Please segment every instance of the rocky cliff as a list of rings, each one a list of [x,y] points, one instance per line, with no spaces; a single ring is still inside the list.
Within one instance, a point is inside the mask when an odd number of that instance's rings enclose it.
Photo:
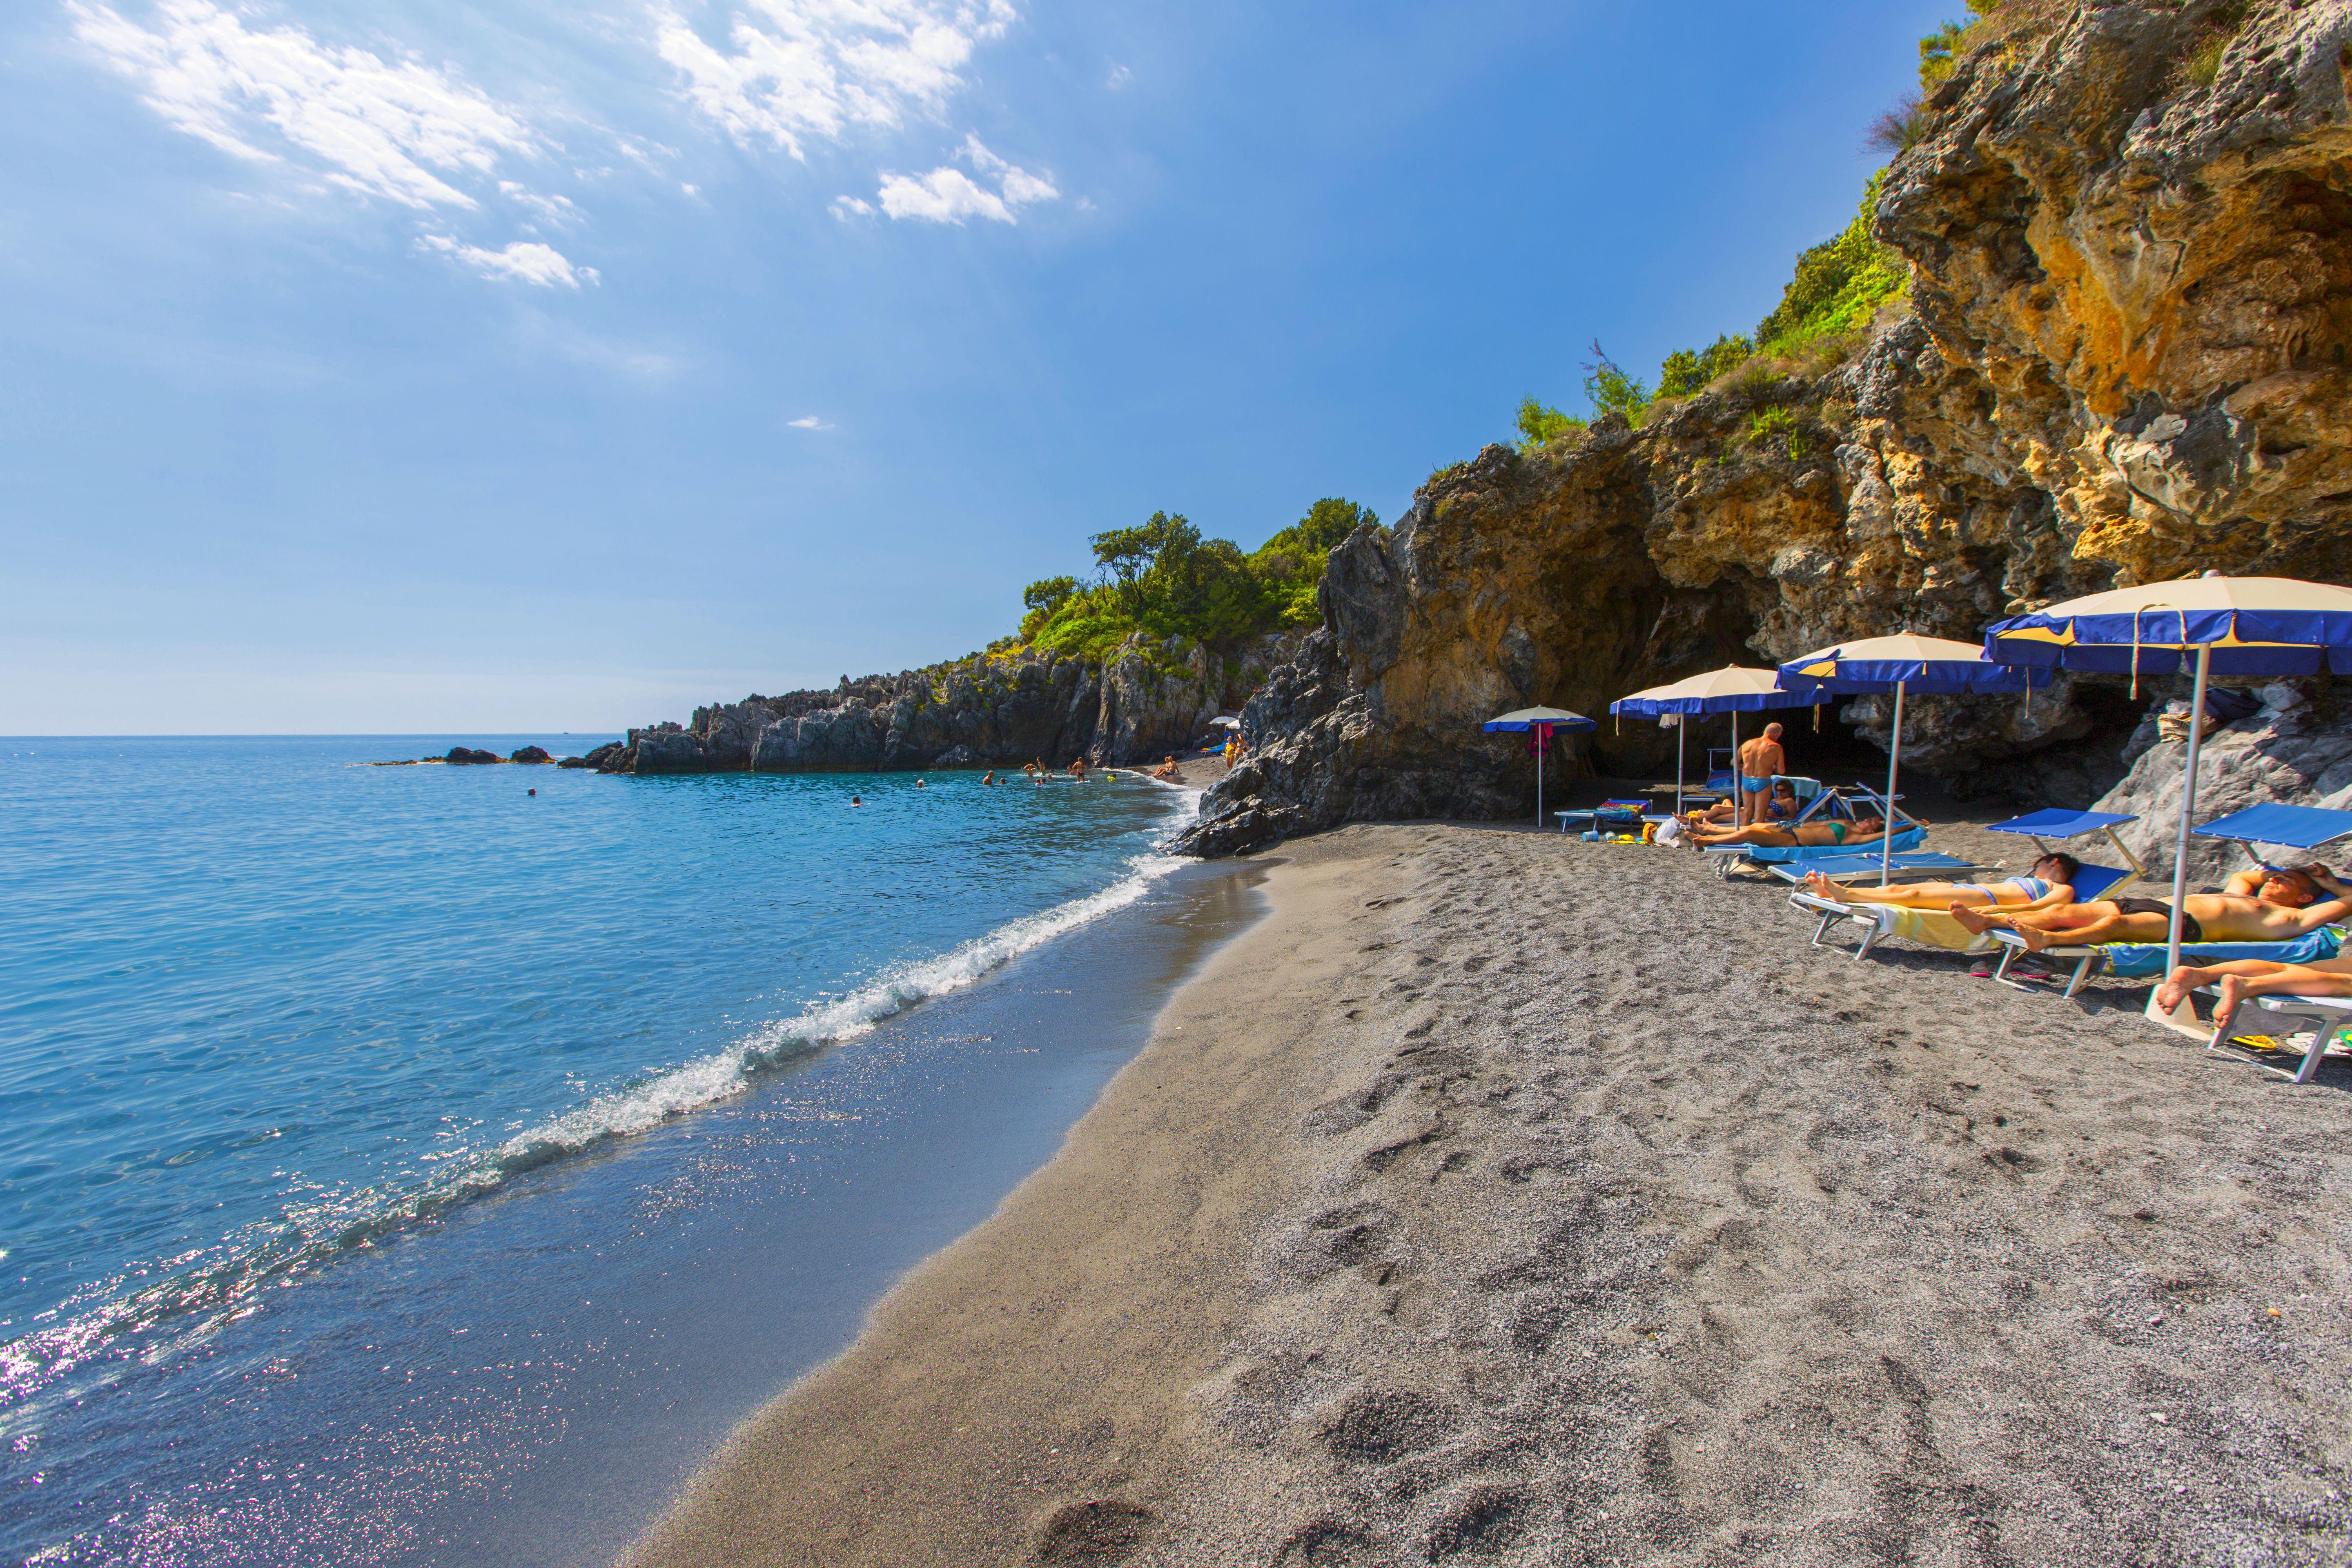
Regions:
[[[1056,768],[1083,754],[1092,764],[1124,763],[1188,750],[1212,717],[1234,710],[1297,646],[1296,637],[1272,637],[1223,652],[1174,639],[1151,644],[1138,635],[1098,662],[1021,649],[841,684],[832,690],[803,691],[697,709],[687,724],[670,722],[635,729],[581,761],[604,772],[643,774],[747,771],[864,771],[1011,764],[1043,758]]]
[[[1979,26],[1878,188],[1874,231],[1910,264],[1909,302],[1802,363],[1753,360],[1696,397],[1654,404],[1639,430],[1614,416],[1535,451],[1496,447],[1432,478],[1395,529],[1362,528],[1332,554],[1321,593],[1326,623],[1242,711],[1252,759],[1213,790],[1180,847],[1213,855],[1352,819],[1418,815],[1496,816],[1527,809],[1530,767],[1521,748],[1478,734],[1485,716],[1534,701],[1599,713],[1615,695],[1725,662],[1772,663],[1843,637],[1907,629],[1974,641],[1989,622],[2063,596],[2210,568],[2344,582],[2352,574],[2352,0],[2091,5],[2011,0]],[[1931,773],[2021,772],[2078,742],[2107,757],[2138,706],[2113,682],[2066,679],[2032,699],[1924,700],[1906,714],[1906,757]],[[1657,731],[1594,736],[1595,761],[1612,773],[1648,767],[1663,753]],[[1887,705],[1865,699],[1839,716],[1883,747]],[[2099,763],[2067,759],[2053,770],[2085,795],[2105,784]]]

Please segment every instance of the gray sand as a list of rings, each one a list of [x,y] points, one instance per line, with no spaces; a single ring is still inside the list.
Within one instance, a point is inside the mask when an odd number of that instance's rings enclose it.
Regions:
[[[2352,1110],[2341,1068],[2300,1089],[2160,1031],[2137,1016],[2143,990],[2095,984],[2076,1005],[1969,979],[1961,957],[1888,947],[1864,964],[1817,948],[1777,886],[1717,884],[1694,855],[1487,827],[1356,827],[1288,847],[1268,884],[1275,912],[1184,990],[1055,1163],[887,1300],[853,1351],[751,1422],[637,1556],[646,1563],[2300,1563],[2352,1559],[2345,1313]],[[1990,839],[2014,867],[2031,848]]]

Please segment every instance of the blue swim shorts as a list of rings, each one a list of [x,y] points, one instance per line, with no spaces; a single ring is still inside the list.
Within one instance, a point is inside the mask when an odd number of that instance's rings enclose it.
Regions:
[[[1739,787],[1747,793],[1763,793],[1768,790],[1771,783],[1770,777],[1751,777],[1742,776],[1739,781]]]

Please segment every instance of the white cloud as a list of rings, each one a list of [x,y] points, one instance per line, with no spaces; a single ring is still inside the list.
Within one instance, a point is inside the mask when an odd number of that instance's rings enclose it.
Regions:
[[[974,216],[1009,224],[1016,221],[1019,207],[1058,198],[1060,193],[1050,180],[1012,164],[988,148],[970,132],[958,154],[983,176],[994,176],[999,189],[992,192],[955,167],[943,165],[918,177],[886,173],[878,192],[880,209],[895,219],[909,218],[961,225]],[[843,196],[834,203],[837,216],[845,205],[863,214],[872,212],[867,204]]]
[[[1114,64],[1108,75],[1105,85],[1108,90],[1117,91],[1125,88],[1132,80],[1132,74],[1129,68],[1123,65]]]
[[[853,217],[871,217],[877,210],[874,205],[859,198],[845,195],[835,197],[830,205],[832,210],[836,218],[846,221]]]
[[[730,0],[724,51],[708,41],[674,9],[656,12],[656,40],[659,54],[682,76],[685,93],[697,108],[742,143],[763,139],[801,159],[806,140],[839,141],[855,126],[897,127],[909,112],[936,116],[964,82],[961,74],[977,43],[1003,36],[1016,16],[1009,0]]]
[[[787,421],[788,427],[815,431],[830,430],[835,428],[834,425],[814,416],[809,416]]]
[[[520,281],[541,287],[563,286],[577,289],[582,282],[597,283],[601,275],[593,268],[577,267],[554,248],[538,242],[516,241],[496,251],[465,244],[446,236],[425,235],[417,241],[421,247],[447,255],[489,279]]]
[[[541,195],[515,182],[500,181],[498,187],[499,193],[512,203],[535,215],[539,220],[558,227],[568,228],[578,223],[584,216],[575,203],[560,195]]]
[[[138,85],[142,100],[175,128],[237,157],[258,163],[299,162],[344,189],[415,208],[478,206],[451,179],[490,176],[506,155],[537,156],[551,145],[519,112],[450,75],[411,59],[387,60],[366,49],[325,46],[297,26],[258,29],[213,0],[161,0],[145,26],[103,4],[68,0],[77,37],[111,68]]]

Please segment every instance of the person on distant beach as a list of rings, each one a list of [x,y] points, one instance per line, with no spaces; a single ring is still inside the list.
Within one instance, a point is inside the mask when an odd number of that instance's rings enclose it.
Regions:
[[[2072,856],[2054,852],[2034,861],[2028,875],[1990,883],[1927,882],[1882,888],[1850,887],[1833,882],[1818,871],[1807,873],[1803,885],[1805,892],[1844,902],[1864,902],[1943,911],[1958,901],[1981,908],[1999,908],[2013,915],[2064,906],[2074,903],[2073,879],[2080,870],[2080,862]]]
[[[2255,868],[2234,875],[2222,894],[2189,894],[2182,902],[2181,937],[2186,942],[2288,941],[2352,915],[2352,889],[2320,865],[2294,869]],[[2168,942],[2172,907],[2166,900],[2140,898],[2098,900],[2029,913],[1981,910],[1956,902],[1948,910],[1973,934],[1998,928],[2015,931],[2032,952],[2059,944],[2085,946],[2109,942]],[[2321,901],[2322,890],[2336,896]]]
[[[1851,823],[1833,820],[1782,827],[1761,823],[1720,832],[1704,826],[1695,827],[1688,836],[1695,848],[1743,845],[1769,847],[1787,847],[1841,845],[1853,847],[1874,844],[1886,836],[1884,820],[1866,816]],[[1916,819],[1910,819],[1898,832],[1906,830]]]
[[[1163,763],[1154,769],[1150,776],[1157,780],[1174,781],[1181,777],[1175,759],[1172,754],[1167,754],[1164,758]]]
[[[1786,757],[1780,743],[1784,731],[1778,721],[1768,723],[1762,735],[1743,743],[1738,752],[1736,785],[1738,798],[1738,823],[1747,824],[1759,817],[1765,796],[1776,775],[1787,772]]]
[[[2352,958],[2340,957],[2305,964],[2265,960],[2232,960],[2207,965],[2181,964],[2156,988],[2156,1002],[2164,1012],[2172,1013],[2195,987],[2218,983],[2219,1000],[2213,1016],[2217,1029],[2247,997],[2266,994],[2352,998]]]

